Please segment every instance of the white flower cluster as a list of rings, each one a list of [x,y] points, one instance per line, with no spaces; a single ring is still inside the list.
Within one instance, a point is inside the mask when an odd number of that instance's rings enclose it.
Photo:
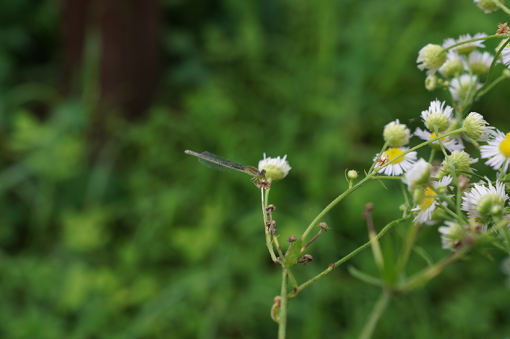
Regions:
[[[428,108],[420,113],[424,127],[415,129],[414,135],[423,140],[430,141],[429,145],[436,151],[442,151],[445,157],[440,168],[434,168],[431,163],[423,159],[417,160],[417,151],[410,151],[406,146],[412,136],[408,128],[397,120],[386,125],[383,134],[387,149],[374,157],[377,172],[390,176],[402,175],[402,181],[407,185],[413,201],[411,212],[415,213],[414,222],[420,224],[432,224],[442,221],[445,226],[439,227],[443,247],[454,251],[462,244],[466,237],[501,228],[507,224],[505,212],[510,214],[510,209],[504,183],[498,180],[494,183],[489,181],[474,185],[469,189],[469,179],[474,173],[470,166],[477,161],[464,151],[464,143],[486,142],[488,144],[480,146],[481,158],[486,159],[485,163],[505,176],[510,164],[510,133],[505,134],[489,125],[482,115],[476,112],[471,112],[462,120],[462,114],[447,104],[436,99],[430,103]],[[458,190],[462,190],[462,211],[466,215],[458,215],[456,220],[450,217],[458,212],[451,206],[456,206],[455,197]],[[434,217],[436,210],[438,215]]]

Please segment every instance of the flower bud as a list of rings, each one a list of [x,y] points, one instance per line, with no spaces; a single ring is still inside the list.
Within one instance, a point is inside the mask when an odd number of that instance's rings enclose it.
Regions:
[[[388,143],[388,145],[392,147],[396,147],[403,146],[409,143],[410,134],[410,130],[404,124],[400,124],[398,118],[397,120],[386,125],[384,129],[383,134],[384,141]]]
[[[264,159],[259,161],[258,168],[259,171],[265,170],[265,178],[271,182],[274,182],[282,179],[286,177],[291,168],[286,160],[287,154],[282,158],[279,157],[275,158],[267,158],[264,152]]]
[[[466,118],[463,123],[463,128],[465,129],[464,134],[469,138],[478,141],[487,141],[489,135],[493,127],[487,127],[488,122],[484,120],[482,115],[475,112],[471,112]]]
[[[354,170],[349,170],[347,174],[347,175],[350,181],[351,180],[355,180],[358,176],[358,172]]]
[[[458,53],[452,49],[447,52],[447,61],[439,68],[439,72],[446,78],[451,78],[459,76],[464,71],[464,67],[461,59]]]
[[[423,201],[425,197],[425,194],[423,189],[419,187],[416,187],[413,191],[412,193],[413,201],[416,205],[420,205]]]
[[[475,207],[475,211],[477,212],[480,217],[485,218],[495,214],[497,215],[501,213],[503,209],[504,202],[503,198],[496,194],[485,194],[479,198]]]
[[[448,157],[448,159],[443,160],[441,169],[436,177],[441,178],[447,175],[451,175],[454,169],[457,177],[465,172],[469,172],[471,163],[478,161],[470,158],[469,154],[463,151],[454,151]],[[450,163],[453,165],[453,169],[451,168]]]
[[[425,87],[428,91],[432,91],[437,87],[438,81],[437,76],[433,74],[429,74],[426,78],[425,83]]]
[[[421,70],[428,69],[428,74],[433,74],[438,69],[442,66],[447,59],[447,56],[443,49],[440,45],[432,44],[428,44],[419,51],[419,55],[417,59],[418,67]]]

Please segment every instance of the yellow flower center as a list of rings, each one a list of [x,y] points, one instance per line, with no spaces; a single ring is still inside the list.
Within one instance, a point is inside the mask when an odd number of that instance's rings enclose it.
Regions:
[[[506,157],[510,157],[510,133],[508,133],[500,144],[499,147],[500,152]]]
[[[419,205],[419,206],[421,210],[425,210],[432,206],[436,194],[435,194],[434,190],[429,187],[426,187],[424,191],[426,197],[423,200]]]
[[[448,135],[447,137],[444,137],[440,139],[442,142],[446,142],[449,141]],[[430,137],[429,139],[433,139],[437,137],[436,133],[434,132],[433,132]],[[442,133],[439,133],[439,137],[441,134]]]
[[[389,156],[389,158],[388,160],[390,161],[399,156],[404,152],[399,148],[391,148],[387,150],[383,153]],[[398,163],[404,160],[405,156],[403,156],[393,162],[394,163]]]

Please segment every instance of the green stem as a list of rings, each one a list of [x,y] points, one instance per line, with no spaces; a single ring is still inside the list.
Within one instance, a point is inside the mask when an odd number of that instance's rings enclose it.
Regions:
[[[508,41],[504,43],[496,53],[492,62],[488,73],[487,78],[483,86],[478,90],[477,94],[485,91],[485,89],[490,83],[492,78],[492,74],[495,66],[503,49],[507,46],[510,41],[509,39]],[[501,36],[503,35],[498,35]]]
[[[501,75],[482,91],[478,92],[477,97],[478,98],[484,95],[496,85],[501,81],[507,78],[505,75]]]
[[[335,199],[322,211],[319,214],[312,222],[305,231],[301,237],[303,243],[305,239],[307,236],[315,226],[322,218],[330,210],[345,197],[359,188],[366,182],[369,180],[372,180],[376,173],[374,172],[369,174],[363,179],[351,188],[347,190]],[[450,135],[454,134],[458,134],[465,131],[464,127],[459,129],[449,132],[428,140],[412,148],[396,157],[390,161],[386,164],[380,167],[379,170],[391,164],[408,153],[425,146],[435,141]]]
[[[282,271],[282,276],[281,295],[279,319],[278,335],[278,339],[285,339],[286,335],[287,312],[288,303],[287,290],[287,275],[284,268]]]
[[[444,146],[441,140],[438,141],[438,142],[444,155],[447,162],[450,167],[450,172],[453,179],[456,184],[457,188],[456,207],[456,211],[457,215],[461,215],[461,204],[462,198],[461,200],[462,192],[460,187],[458,184],[458,179],[456,173],[456,169],[448,155]],[[436,126],[435,131],[436,135],[438,134],[438,130]]]
[[[509,9],[500,2],[501,1],[496,0],[492,0],[493,4],[494,3],[505,12],[510,15],[510,9]]]
[[[485,177],[484,177],[473,172],[466,171],[460,170],[459,171],[459,172],[465,174],[473,176],[479,178],[479,179],[484,181],[486,180]]]
[[[372,180],[402,180],[403,177],[401,176],[374,176],[373,175]]]
[[[407,234],[406,241],[403,248],[402,253],[397,263],[398,272],[403,272],[405,267],[406,267],[408,259],[414,244],[419,231],[421,229],[421,225],[419,223],[415,223],[413,222]]]
[[[380,157],[386,149],[388,145],[388,142],[385,142],[381,150],[378,154],[378,157]],[[369,173],[371,173],[377,163],[377,161],[374,161],[371,166],[368,172]]]
[[[505,247],[510,257],[510,231],[507,227],[503,227],[501,231],[505,240]]]
[[[291,284],[293,288],[294,292],[295,291],[298,289],[298,285],[296,280],[291,271],[288,267],[286,267],[284,263],[286,261],[282,260],[281,263],[281,264],[288,276]]]
[[[439,208],[441,209],[454,218],[454,220],[458,220],[459,218],[454,212],[450,210],[446,207],[441,204],[439,204],[438,207]]]
[[[267,220],[267,214],[266,212],[267,202],[269,194],[269,189],[265,190],[265,200],[264,197],[264,189],[261,189],[262,201],[262,207],[264,226],[265,231],[266,247],[267,247],[273,262],[277,262],[277,260],[272,243],[271,238],[268,227],[266,226]]]
[[[292,293],[289,294],[289,298],[292,298],[296,296],[298,292],[302,290],[321,278],[333,270],[334,268],[339,266],[357,254],[370,246],[371,242],[370,240],[364,244],[356,249],[333,264],[330,264],[327,269],[307,281],[298,287],[298,289]],[[410,216],[407,216],[400,219],[395,220],[386,225],[377,235],[376,238],[379,239],[390,229],[394,226],[410,218]]]
[[[429,267],[414,275],[405,282],[399,289],[399,290],[403,292],[407,292],[421,286],[439,274],[443,271],[445,267],[452,263],[464,255],[470,248],[470,246],[465,246],[460,249],[442,260],[434,265]]]
[[[373,174],[367,176],[351,188],[346,190],[346,191],[336,198],[322,211],[321,211],[304,232],[301,237],[302,242],[304,243],[307,236],[315,226],[324,216],[326,214],[338,203],[345,197],[359,188],[366,182],[370,180]]]
[[[467,43],[478,41],[491,39],[498,38],[500,39],[509,38],[510,36],[509,34],[505,35],[493,35],[480,38],[477,38],[463,41],[448,47],[443,50],[444,54],[445,53],[449,50]]]
[[[371,338],[378,323],[383,313],[386,309],[391,299],[391,295],[389,291],[383,289],[383,292],[374,306],[370,315],[360,336],[359,339],[369,339]]]
[[[427,162],[432,163],[432,161],[434,158],[436,150],[433,148],[431,149],[431,153],[429,159],[429,161]]]

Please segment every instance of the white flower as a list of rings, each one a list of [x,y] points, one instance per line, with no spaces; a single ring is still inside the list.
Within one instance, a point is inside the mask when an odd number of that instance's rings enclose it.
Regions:
[[[494,3],[490,0],[474,0],[474,3],[487,14],[490,13],[499,9],[499,6]],[[501,3],[504,3],[504,0],[501,0]]]
[[[266,154],[264,153],[264,159],[260,160],[258,164],[258,170],[260,171],[265,170],[265,175],[268,180],[272,182],[280,180],[286,177],[291,168],[286,160],[287,154],[281,159],[279,155],[277,158],[266,158]]]
[[[456,222],[445,221],[446,226],[439,227],[438,230],[441,234],[442,248],[447,249],[454,251],[460,243],[462,236],[464,232],[464,228]]]
[[[390,164],[383,168],[378,171],[378,173],[383,173],[388,176],[397,176],[402,174],[411,168],[416,161],[417,157],[417,151],[412,151],[394,161]],[[408,150],[410,148],[404,147],[394,147],[386,150],[381,156],[377,155],[374,159],[375,162],[378,157],[387,159],[387,162],[390,162]]]
[[[480,147],[481,155],[481,159],[490,158],[485,164],[490,166],[494,169],[497,170],[502,167],[505,174],[508,169],[510,161],[510,133],[505,134],[498,130],[496,130],[490,135],[489,139],[488,144]]]
[[[438,131],[441,132],[447,129],[450,125],[452,116],[453,108],[450,106],[443,107],[445,106],[445,102],[441,102],[437,99],[431,102],[428,110],[422,111],[421,116],[423,121],[429,130],[434,131],[434,128],[438,128]]]
[[[468,192],[465,193],[462,204],[462,210],[467,211],[469,216],[473,216],[483,221],[489,216],[495,213],[497,214],[501,213],[505,203],[509,198],[505,191],[505,186],[503,182],[496,181],[495,187],[488,179],[487,182],[488,186],[484,184],[475,184],[473,188]]]
[[[426,187],[424,191],[425,197],[421,203],[416,207],[411,210],[414,211],[418,211],[417,215],[413,221],[422,224],[430,220],[432,213],[439,204],[435,191],[430,187]],[[449,176],[445,176],[440,180],[433,183],[434,188],[438,188],[440,186],[448,186],[452,182],[452,178]]]
[[[495,127],[489,126],[488,122],[484,120],[483,116],[480,114],[475,112],[471,112],[465,119],[463,122],[463,126],[466,130],[464,133],[467,137],[477,141],[487,141],[494,128]]]
[[[502,63],[506,66],[510,68],[510,47],[507,47],[510,45],[506,45],[508,46],[504,48],[501,53]]]
[[[495,57],[488,52],[481,53],[480,51],[476,50],[469,54],[469,63],[463,60],[464,69],[467,71],[471,70],[474,74],[479,76],[484,74],[488,72],[492,63]]]
[[[455,50],[451,49],[447,51],[447,60],[438,70],[440,74],[447,78],[451,78],[459,75],[463,72],[464,65],[463,67],[463,61],[458,53]]]
[[[441,138],[441,142],[447,150],[451,152],[456,151],[460,151],[464,149],[464,145],[458,142],[458,140],[448,136],[445,137]],[[413,134],[417,136],[421,139],[426,141],[437,137],[435,133],[432,133],[428,131],[417,128]],[[430,145],[434,145],[436,148],[440,148],[438,140],[436,140]],[[441,133],[438,134],[441,136]]]
[[[422,158],[420,158],[404,175],[402,182],[408,185],[409,192],[410,190],[411,192],[414,187],[423,185],[428,183],[430,178],[432,168],[431,164],[426,161]]]
[[[458,39],[448,38],[444,40],[442,47],[447,48],[451,46],[468,40],[487,37],[487,33],[477,33],[472,37],[470,34],[460,35]],[[482,39],[477,41],[471,42],[457,46],[452,49],[456,50],[459,54],[467,54],[469,53],[478,47],[485,47]]]
[[[450,83],[450,87],[449,89],[454,100],[458,102],[465,99],[469,96],[471,96],[483,85],[478,82],[478,79],[476,75],[471,76],[467,74],[460,75],[460,83],[458,78],[453,78]]]

